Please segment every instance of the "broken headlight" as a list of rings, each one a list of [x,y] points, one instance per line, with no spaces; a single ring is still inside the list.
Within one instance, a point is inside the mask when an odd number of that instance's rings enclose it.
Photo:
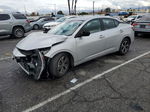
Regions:
[[[49,47],[47,48],[45,48],[39,49],[41,53],[45,55],[46,54],[50,51],[51,48]]]

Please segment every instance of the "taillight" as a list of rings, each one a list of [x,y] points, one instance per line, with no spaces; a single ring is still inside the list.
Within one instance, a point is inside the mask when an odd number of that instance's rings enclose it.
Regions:
[[[133,23],[132,26],[137,26],[138,24],[137,23]]]
[[[26,19],[27,23],[31,23],[29,22],[31,21],[27,20]]]

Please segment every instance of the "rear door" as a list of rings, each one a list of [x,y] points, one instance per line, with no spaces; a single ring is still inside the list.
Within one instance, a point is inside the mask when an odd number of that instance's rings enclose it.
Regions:
[[[11,15],[5,14],[0,14],[0,35],[10,34],[11,33],[11,29],[12,23],[13,22],[10,16]]]
[[[119,28],[119,21],[116,20],[111,18],[102,18],[101,20],[103,25],[103,29],[104,29],[102,33],[101,31],[101,35],[104,37],[105,37],[106,42],[105,46],[106,50],[109,49],[113,49],[111,50],[115,49],[117,49],[115,48],[119,45],[117,44],[121,42],[119,41],[123,38],[122,37],[123,30]]]
[[[14,20],[14,26],[19,25],[23,26],[24,27],[30,27],[30,24],[27,20],[26,16],[23,14],[18,13],[14,13],[13,15],[12,13]]]

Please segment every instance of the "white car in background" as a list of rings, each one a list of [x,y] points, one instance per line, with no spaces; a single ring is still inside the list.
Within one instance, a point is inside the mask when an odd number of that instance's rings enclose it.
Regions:
[[[131,23],[136,21],[140,19],[141,17],[142,19],[142,15],[132,15],[124,19],[127,23]]]
[[[50,22],[43,25],[43,29],[46,34],[51,28],[52,28],[65,21],[72,18],[75,18],[77,16],[64,16],[66,17],[61,17],[61,18],[53,22]]]
[[[57,78],[61,77],[66,74],[70,67],[76,66],[80,64],[101,56],[111,53],[115,52],[119,52],[121,55],[125,55],[129,50],[130,46],[134,40],[134,32],[130,24],[123,23],[113,18],[104,16],[92,16],[90,17],[85,16],[68,20],[50,30],[48,33],[36,32],[29,35],[18,43],[13,51],[13,55],[17,62],[25,72],[29,75],[33,75],[35,80],[39,80],[42,76],[47,74],[53,77],[57,77]]]

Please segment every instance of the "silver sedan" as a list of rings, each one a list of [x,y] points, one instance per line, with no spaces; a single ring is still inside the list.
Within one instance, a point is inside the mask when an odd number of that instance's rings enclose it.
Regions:
[[[70,67],[76,66],[80,64],[98,57],[114,52],[118,52],[122,55],[126,54],[129,50],[131,44],[134,40],[134,32],[131,25],[120,22],[120,21],[110,17],[100,16],[86,16],[84,17],[80,17],[66,21],[59,25],[54,28],[47,33],[38,32],[31,34],[18,43],[15,48],[13,52],[14,57],[23,70],[29,75],[33,75],[36,80],[40,79],[42,75],[46,75],[42,73],[48,73],[46,74],[55,77],[62,77],[68,71]]]

